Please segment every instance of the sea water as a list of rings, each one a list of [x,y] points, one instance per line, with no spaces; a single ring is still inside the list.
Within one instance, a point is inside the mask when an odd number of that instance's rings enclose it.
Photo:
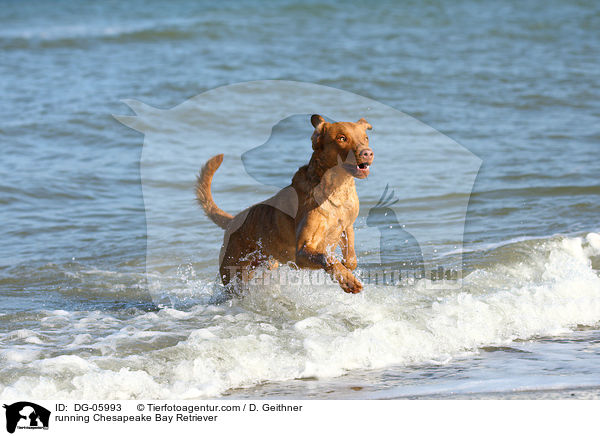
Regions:
[[[234,5],[205,2],[101,2],[79,5],[39,2],[5,4],[0,13],[0,41],[2,78],[0,196],[1,249],[0,268],[0,394],[6,402],[28,398],[380,398],[597,397],[600,347],[600,217],[599,108],[600,10],[596,2],[457,2],[360,3],[242,2]],[[471,192],[466,197],[447,183],[444,167],[426,179],[401,171],[410,159],[405,151],[424,138],[387,135],[385,126],[375,124],[370,136],[375,158],[369,179],[356,182],[362,208],[355,227],[359,274],[379,259],[381,232],[367,220],[388,184],[395,190],[394,225],[437,238],[427,262],[430,270],[445,264],[461,270],[461,286],[439,287],[428,278],[400,284],[366,283],[363,293],[349,296],[325,276],[318,287],[302,281],[302,272],[283,266],[281,270],[295,281],[254,286],[243,299],[225,300],[216,276],[223,232],[195,208],[193,186],[197,169],[213,154],[226,152],[213,187],[218,205],[233,214],[275,192],[311,154],[309,117],[301,115],[283,121],[273,132],[281,135],[257,159],[243,138],[234,138],[226,145],[206,142],[211,132],[183,146],[179,162],[201,154],[184,174],[165,166],[153,187],[180,203],[163,221],[175,231],[162,247],[161,267],[147,275],[148,203],[144,203],[141,168],[144,135],[119,123],[112,114],[131,114],[122,99],[133,99],[165,111],[218,86],[263,79],[297,81],[332,87],[368,98],[401,111],[462,146],[481,161]],[[444,225],[464,222],[463,240],[443,239]],[[456,202],[465,200],[467,208],[463,217],[454,214]],[[221,128],[234,130],[240,120],[224,119]],[[433,198],[425,190],[440,185],[445,192]],[[260,112],[243,123],[261,122]]]

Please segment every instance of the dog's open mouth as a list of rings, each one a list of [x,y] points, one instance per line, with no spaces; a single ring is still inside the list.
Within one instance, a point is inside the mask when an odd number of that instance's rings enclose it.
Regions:
[[[356,165],[346,164],[344,164],[344,168],[352,175],[357,178],[366,178],[369,174],[369,164],[364,162]]]

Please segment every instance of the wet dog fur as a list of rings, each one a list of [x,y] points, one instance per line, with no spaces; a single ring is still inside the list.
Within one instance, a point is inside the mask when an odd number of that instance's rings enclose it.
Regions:
[[[355,178],[362,179],[367,178],[374,155],[370,147],[367,132],[373,127],[363,118],[355,122],[326,122],[321,115],[313,115],[310,120],[313,127],[312,142],[313,153],[308,164],[299,168],[293,177],[291,185],[278,192],[274,197],[254,205],[234,216],[220,209],[213,200],[211,186],[213,176],[223,161],[223,154],[212,157],[203,167],[197,179],[196,188],[197,201],[211,220],[225,230],[224,241],[220,255],[220,274],[223,284],[229,286],[237,280],[243,282],[251,276],[251,271],[258,266],[284,264],[292,262],[300,268],[323,269],[348,293],[359,293],[362,289],[362,284],[353,274],[357,261],[354,245],[354,222],[359,212],[359,202],[355,186]],[[334,254],[337,245],[342,251],[342,261],[338,260]]]

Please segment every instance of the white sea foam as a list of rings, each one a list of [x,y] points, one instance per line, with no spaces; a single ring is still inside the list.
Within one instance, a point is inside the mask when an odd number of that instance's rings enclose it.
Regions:
[[[10,363],[25,364],[33,361],[41,357],[41,352],[37,349],[30,347],[16,346],[12,348],[4,350],[0,352],[0,360]]]
[[[588,250],[588,254],[592,256],[596,256],[600,255],[600,234],[596,233],[589,233],[586,237],[586,239],[589,244]]]
[[[38,359],[29,369],[39,376],[24,375],[9,385],[0,385],[0,394],[7,400],[26,397],[45,398],[191,398],[218,396],[233,388],[248,387],[260,383],[311,377],[333,377],[357,370],[414,364],[443,364],[485,346],[510,344],[514,340],[569,333],[577,325],[597,326],[600,321],[600,278],[590,259],[600,253],[600,235],[593,233],[581,238],[556,238],[525,247],[530,252],[527,261],[493,265],[468,274],[461,289],[442,291],[429,289],[424,282],[405,287],[367,285],[362,294],[346,295],[332,282],[316,289],[308,285],[255,288],[243,299],[216,306],[197,305],[186,310],[167,308],[122,320],[101,312],[52,312],[42,319],[42,324],[67,337],[60,339],[74,347],[84,345],[88,351],[82,355],[50,355],[43,348],[29,349],[24,356],[16,344],[2,355],[12,366]],[[30,333],[11,333],[25,340]]]

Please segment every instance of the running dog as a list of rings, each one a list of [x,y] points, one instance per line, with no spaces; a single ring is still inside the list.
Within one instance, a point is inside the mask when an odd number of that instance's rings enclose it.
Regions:
[[[311,116],[313,153],[308,164],[298,169],[290,185],[268,200],[254,205],[234,216],[220,209],[214,201],[211,192],[212,177],[223,161],[223,154],[212,157],[201,170],[196,182],[196,199],[206,214],[213,222],[225,230],[224,242],[220,253],[220,275],[224,285],[229,286],[234,279],[246,281],[254,268],[263,265],[272,267],[278,264],[292,262],[300,268],[323,269],[348,293],[359,293],[362,289],[362,285],[352,272],[358,265],[354,245],[354,222],[359,212],[359,203],[354,179],[365,179],[369,174],[369,167],[373,162],[374,154],[370,147],[367,131],[373,128],[363,117],[356,122],[326,122],[322,116],[316,114]],[[342,261],[338,260],[334,254],[337,245],[341,247]]]

